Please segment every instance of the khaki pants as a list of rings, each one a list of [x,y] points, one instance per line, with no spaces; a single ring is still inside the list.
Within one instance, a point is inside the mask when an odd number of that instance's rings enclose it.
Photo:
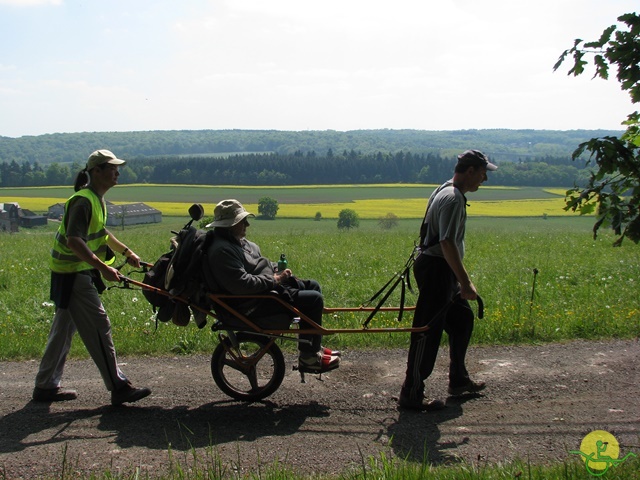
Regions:
[[[98,293],[91,280],[89,275],[77,274],[74,282],[70,301],[67,309],[57,308],[53,321],[46,346],[35,381],[36,387],[45,389],[56,388],[60,386],[66,359],[70,348],[73,335],[78,332],[89,353],[99,370],[108,391],[112,391],[124,386],[128,381],[117,365],[116,354],[111,334],[111,326],[109,318],[103,306]]]

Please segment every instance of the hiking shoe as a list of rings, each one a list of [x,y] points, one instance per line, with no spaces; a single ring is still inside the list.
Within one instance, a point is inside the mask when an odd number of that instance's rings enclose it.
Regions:
[[[340,358],[336,356],[326,355],[321,351],[308,357],[300,355],[298,361],[298,369],[300,372],[313,373],[324,373],[338,368],[340,363]]]
[[[320,352],[324,355],[340,357],[342,353],[341,351],[336,350],[332,350],[328,348],[322,346]]]
[[[151,390],[147,388],[137,388],[133,387],[129,382],[124,386],[111,392],[111,401],[112,405],[117,406],[121,405],[124,403],[132,403],[146,397],[151,394]]]
[[[73,400],[77,398],[77,391],[68,389],[63,389],[59,387],[56,388],[46,389],[35,387],[32,396],[33,401],[40,402],[49,402],[68,401]]]
[[[401,394],[398,403],[399,408],[407,410],[426,411],[437,411],[442,410],[446,408],[445,402],[439,399],[436,399],[428,401],[422,398],[417,401],[410,400],[408,396]]]
[[[451,386],[448,387],[448,391],[449,395],[454,396],[461,395],[465,393],[476,393],[482,391],[486,386],[485,382],[481,381],[476,382],[469,380],[466,384],[459,386],[455,387]]]

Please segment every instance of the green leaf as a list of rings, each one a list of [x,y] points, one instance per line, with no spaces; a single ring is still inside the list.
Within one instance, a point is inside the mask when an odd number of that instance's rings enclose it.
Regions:
[[[636,218],[630,222],[627,226],[625,230],[625,236],[637,244],[640,243],[640,217],[636,215]]]
[[[567,55],[569,54],[569,50],[565,50],[560,56],[557,61],[554,65],[553,70],[556,71],[561,65],[565,60]]]
[[[608,77],[608,64],[605,59],[602,55],[594,55],[594,63],[596,66],[596,73],[594,74],[594,78],[597,76],[607,81]]]
[[[604,30],[599,40],[593,42],[585,43],[584,48],[602,48],[605,44],[609,42],[611,35],[616,29],[616,25],[612,25]]]

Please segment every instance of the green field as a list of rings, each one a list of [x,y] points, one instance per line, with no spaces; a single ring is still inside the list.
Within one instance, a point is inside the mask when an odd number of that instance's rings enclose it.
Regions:
[[[275,198],[282,203],[322,203],[347,202],[355,200],[380,199],[399,199],[420,197],[425,198],[433,190],[434,185],[394,185],[365,185],[266,187],[228,186],[222,187],[194,185],[120,185],[108,192],[108,199],[117,202],[166,202],[189,203],[216,203],[218,199],[236,198],[245,203],[257,203],[260,198],[266,196]],[[474,199],[495,201],[502,200],[554,198],[558,195],[539,187],[501,187],[491,186],[489,182],[473,195]],[[4,201],[9,198],[18,198],[23,199],[44,197],[65,200],[74,192],[70,187],[0,188],[0,198]]]
[[[621,248],[612,248],[613,237],[606,232],[594,241],[590,233],[592,218],[471,218],[468,223],[467,266],[487,306],[485,319],[477,322],[473,340],[477,344],[562,341],[578,338],[634,337],[640,335],[640,300],[637,294],[640,275],[640,248],[626,241]],[[302,277],[314,278],[321,282],[328,307],[357,306],[369,299],[405,262],[416,238],[419,220],[401,220],[395,229],[381,230],[376,221],[362,221],[359,229],[339,233],[335,221],[277,219],[273,221],[253,221],[248,236],[260,245],[264,254],[272,259],[286,252],[293,272]],[[53,313],[48,297],[49,281],[47,261],[54,225],[33,229],[22,229],[17,235],[0,234],[0,359],[37,358],[41,354]],[[113,323],[115,342],[120,353],[162,355],[174,352],[210,352],[216,340],[210,329],[198,330],[193,324],[183,329],[168,323],[156,327],[151,309],[139,291],[111,289],[102,296]],[[129,227],[116,235],[145,259],[152,262],[169,247],[170,230],[180,229],[183,219],[168,219],[157,225]],[[325,340],[328,345],[343,348],[370,348],[403,347],[408,345],[408,334],[336,334]],[[354,314],[344,313],[324,320],[331,327],[358,327],[364,319]],[[373,327],[398,325],[392,314],[376,316]],[[81,342],[75,340],[71,355],[84,356],[86,352]],[[412,316],[406,314],[402,324],[410,322]],[[390,299],[390,305],[398,305],[396,296]],[[415,302],[415,295],[409,294],[408,303]],[[540,273],[534,278],[533,269]]]
[[[466,264],[486,306],[485,318],[476,322],[472,344],[565,342],[573,339],[630,338],[640,337],[640,299],[637,292],[640,275],[640,248],[627,240],[619,249],[611,246],[615,237],[605,230],[595,241],[591,233],[593,219],[575,216],[566,218],[542,217],[515,218],[471,217],[468,222]],[[279,219],[272,221],[253,220],[248,235],[261,246],[263,254],[273,259],[286,252],[293,272],[300,276],[314,278],[321,282],[327,307],[359,306],[402,267],[415,242],[420,220],[403,218],[395,229],[382,230],[376,220],[363,220],[359,229],[339,232],[335,220]],[[17,234],[0,234],[0,361],[41,358],[55,308],[48,299],[49,285],[48,254],[56,226],[21,229]],[[208,327],[200,331],[192,322],[186,328],[167,323],[156,325],[151,308],[139,290],[110,289],[103,294],[103,301],[112,321],[115,345],[120,355],[163,355],[211,353],[218,339]],[[541,467],[527,462],[504,463],[494,467],[468,465],[440,466],[384,458],[367,460],[360,473],[325,478],[402,478],[481,479],[518,478],[545,479],[588,478],[583,463],[574,460]],[[146,261],[153,261],[169,248],[170,231],[180,229],[186,218],[165,218],[161,224],[128,227],[114,232]],[[368,334],[335,334],[324,339],[324,345],[344,350],[370,348],[408,348],[410,335],[403,333]],[[165,478],[217,478],[215,468],[204,465],[191,468],[178,463]],[[365,318],[349,312],[325,316],[325,326],[358,328]],[[265,469],[259,477],[239,474],[232,478],[304,478],[276,466]],[[371,326],[409,326],[412,314],[406,314],[400,325],[393,314],[379,314]],[[639,465],[636,457],[614,470],[607,478],[632,478]],[[87,357],[86,349],[76,335],[70,357]],[[138,478],[137,473],[131,475],[109,472],[81,478]],[[395,307],[400,299],[395,294],[388,302]],[[416,295],[408,294],[408,304],[414,304]],[[294,346],[285,342],[281,347],[293,351]]]
[[[208,215],[212,215],[215,204],[224,198],[235,198],[241,201],[249,211],[257,212],[258,199],[266,196],[276,199],[280,207],[277,215],[281,218],[314,218],[319,211],[324,218],[337,218],[342,209],[349,208],[355,210],[362,219],[378,219],[391,212],[399,218],[419,218],[423,217],[426,200],[436,186],[432,185],[353,185],[331,186],[265,187],[229,187],[166,185],[125,185],[112,189],[106,198],[113,203],[143,202],[161,211],[164,216],[183,216],[191,203],[202,203]],[[487,185],[469,196],[469,216],[531,217],[536,216],[573,216],[572,212],[564,212],[564,192],[559,189],[548,189],[537,187],[497,187]],[[0,188],[0,202],[18,202],[21,207],[37,213],[45,213],[49,206],[65,201],[73,192],[70,187],[42,187],[38,188]]]

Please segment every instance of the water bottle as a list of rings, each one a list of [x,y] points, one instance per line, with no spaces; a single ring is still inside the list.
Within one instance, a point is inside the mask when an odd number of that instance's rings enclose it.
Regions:
[[[278,262],[278,272],[282,272],[288,268],[288,261],[287,263],[286,255],[283,253],[282,253]]]

